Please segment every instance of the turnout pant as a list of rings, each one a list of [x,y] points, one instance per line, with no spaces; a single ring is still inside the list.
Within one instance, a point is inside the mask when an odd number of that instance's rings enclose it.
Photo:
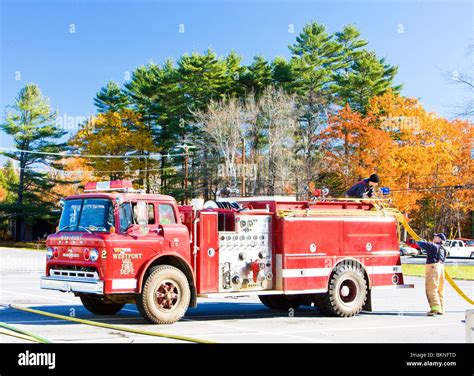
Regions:
[[[440,263],[435,263],[431,264],[426,264],[426,295],[432,312],[433,311],[439,311],[444,312],[445,307],[444,304],[444,283],[445,279],[444,270],[444,264]]]

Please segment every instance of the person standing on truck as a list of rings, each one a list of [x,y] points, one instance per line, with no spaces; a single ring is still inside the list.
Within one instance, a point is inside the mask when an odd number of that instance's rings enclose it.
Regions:
[[[444,283],[445,279],[444,268],[444,264],[446,257],[446,251],[442,245],[446,241],[446,237],[444,233],[436,233],[434,236],[433,242],[419,241],[417,243],[421,248],[425,249],[427,254],[425,278],[426,288],[426,294],[430,307],[430,311],[426,314],[429,316],[443,315],[445,311],[444,300]]]
[[[378,185],[379,181],[379,177],[377,174],[373,174],[368,178],[364,179],[355,184],[350,188],[346,191],[346,197],[353,198],[362,198],[367,197],[371,198],[373,195],[373,189]]]

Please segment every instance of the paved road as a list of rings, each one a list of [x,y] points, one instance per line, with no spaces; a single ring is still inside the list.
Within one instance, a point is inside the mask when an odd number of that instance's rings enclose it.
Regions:
[[[292,318],[287,312],[275,312],[265,307],[255,298],[207,300],[200,299],[198,308],[190,309],[184,319],[176,324],[159,326],[147,324],[139,315],[134,305],[128,305],[116,316],[94,316],[84,309],[78,299],[69,294],[39,289],[39,279],[43,272],[44,256],[43,252],[0,249],[0,303],[25,306],[65,315],[73,314],[77,317],[151,331],[187,336],[219,342],[308,342],[325,343],[359,342],[465,342],[464,310],[472,308],[448,286],[446,290],[448,304],[446,317],[426,317],[427,304],[425,299],[423,278],[406,277],[406,283],[415,283],[416,289],[380,290],[373,292],[373,311],[348,319],[324,317],[314,308],[306,307],[296,311]],[[55,342],[72,343],[99,342],[103,343],[120,342],[157,342],[170,343],[176,340],[141,335],[83,325],[0,307],[0,321],[31,331]],[[472,297],[474,293],[474,282],[459,280],[459,285]],[[9,336],[0,335],[0,342],[25,342]]]

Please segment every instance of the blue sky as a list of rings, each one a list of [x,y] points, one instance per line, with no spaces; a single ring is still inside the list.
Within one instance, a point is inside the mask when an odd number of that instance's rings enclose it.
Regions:
[[[420,98],[427,109],[451,118],[455,111],[452,107],[466,102],[468,93],[445,78],[443,72],[451,70],[466,70],[474,61],[467,54],[468,45],[474,43],[473,1],[457,1],[258,1],[113,1],[50,1],[1,0],[1,82],[0,105],[3,117],[5,106],[11,104],[20,88],[31,82],[38,84],[53,106],[59,110],[61,116],[88,116],[94,113],[93,98],[96,92],[111,79],[123,84],[127,73],[151,60],[160,63],[169,57],[177,59],[181,54],[212,48],[219,55],[225,55],[232,50],[243,56],[244,63],[249,63],[258,53],[269,59],[279,56],[289,57],[288,45],[292,44],[305,23],[314,20],[325,25],[330,32],[338,31],[346,24],[355,24],[369,43],[368,47],[392,64],[400,66],[396,82],[404,84],[403,95]],[[0,146],[12,147],[11,139],[0,132]],[[290,25],[294,25],[294,33],[289,32]],[[180,33],[180,25],[184,25],[184,33]]]

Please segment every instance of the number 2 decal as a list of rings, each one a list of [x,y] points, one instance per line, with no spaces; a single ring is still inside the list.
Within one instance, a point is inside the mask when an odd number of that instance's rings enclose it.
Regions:
[[[106,259],[107,255],[107,251],[106,250],[102,250],[101,254],[101,258],[104,259]]]

